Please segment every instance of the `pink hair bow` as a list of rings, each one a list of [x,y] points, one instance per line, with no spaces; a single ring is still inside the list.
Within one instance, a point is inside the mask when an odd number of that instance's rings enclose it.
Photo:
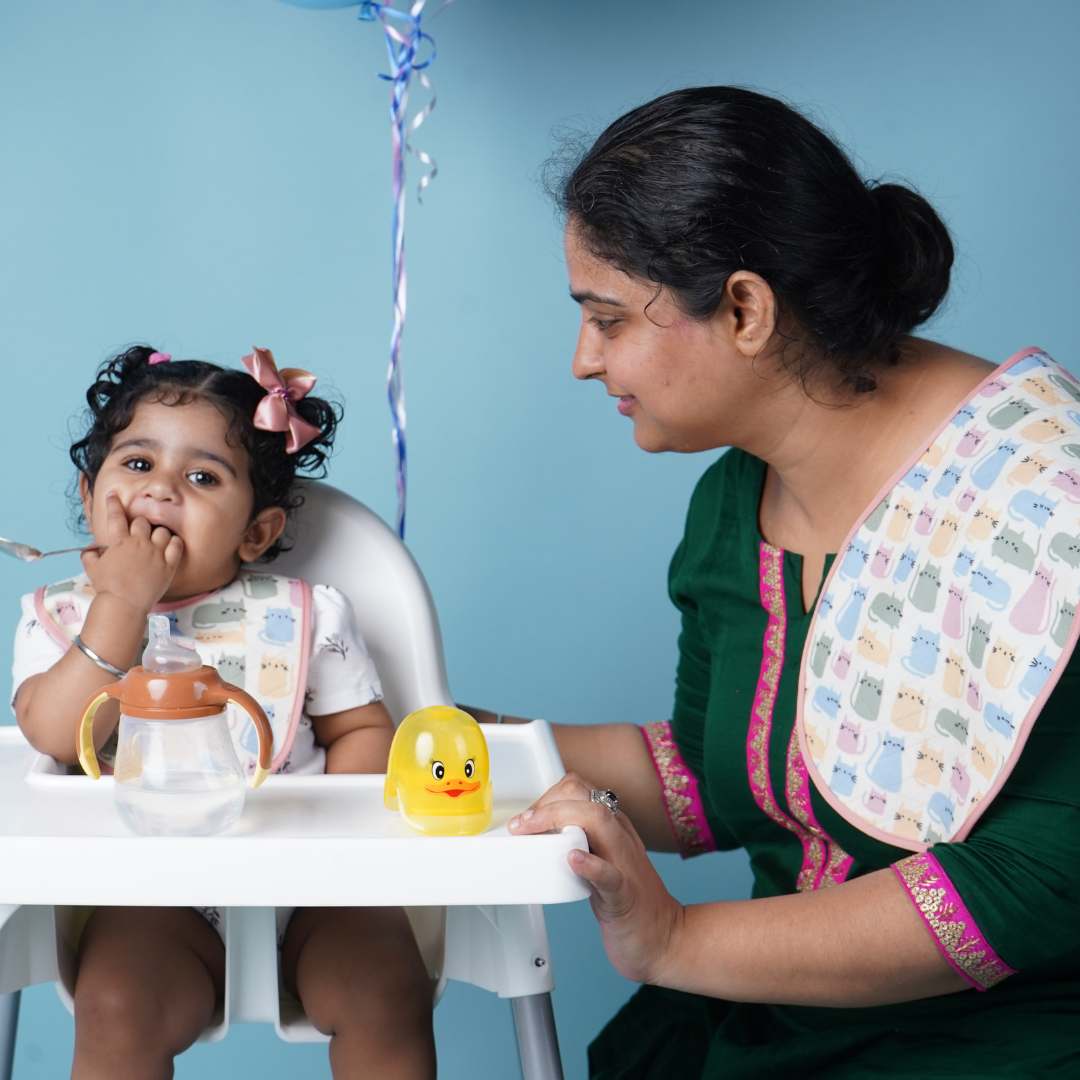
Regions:
[[[253,418],[254,426],[259,429],[286,433],[286,453],[293,454],[322,433],[321,429],[305,421],[299,414],[294,403],[308,394],[316,384],[316,376],[304,370],[288,368],[277,370],[271,350],[253,347],[253,352],[243,357],[242,361],[252,377],[268,392],[257,407]]]

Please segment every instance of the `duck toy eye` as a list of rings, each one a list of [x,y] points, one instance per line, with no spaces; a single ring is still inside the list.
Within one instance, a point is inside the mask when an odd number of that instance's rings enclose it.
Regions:
[[[434,779],[440,781],[444,779],[445,775],[445,765],[440,761],[437,760],[432,762],[431,769],[432,775]]]

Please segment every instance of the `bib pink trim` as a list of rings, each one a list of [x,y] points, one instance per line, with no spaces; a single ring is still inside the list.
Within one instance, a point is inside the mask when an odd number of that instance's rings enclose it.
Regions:
[[[301,588],[301,605],[302,611],[299,668],[297,675],[297,686],[291,719],[283,745],[271,762],[271,771],[275,772],[280,769],[291,751],[305,702],[305,692],[313,633],[311,621],[312,588],[309,583],[301,579],[293,579],[292,584]]]

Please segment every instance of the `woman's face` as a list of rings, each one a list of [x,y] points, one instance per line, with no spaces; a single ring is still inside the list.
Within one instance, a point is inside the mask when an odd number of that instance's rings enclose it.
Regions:
[[[749,419],[744,410],[761,397],[762,383],[750,384],[752,364],[737,341],[737,319],[722,306],[714,316],[703,321],[690,318],[679,309],[667,291],[630,276],[588,251],[572,223],[565,232],[565,252],[571,295],[580,305],[582,320],[572,367],[575,378],[599,380],[616,400],[616,409],[633,423],[635,440],[643,450],[690,452],[735,444]]]

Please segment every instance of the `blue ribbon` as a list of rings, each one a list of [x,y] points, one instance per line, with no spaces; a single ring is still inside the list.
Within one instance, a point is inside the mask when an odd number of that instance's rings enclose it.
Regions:
[[[396,456],[396,482],[398,497],[397,530],[401,538],[405,533],[407,484],[406,422],[405,398],[401,360],[401,344],[406,316],[407,282],[404,241],[405,201],[405,152],[412,152],[426,169],[418,184],[418,200],[437,173],[436,163],[430,155],[413,147],[408,139],[424,122],[435,107],[436,99],[426,72],[436,58],[435,41],[421,28],[422,16],[427,0],[414,0],[407,11],[398,10],[392,4],[368,0],[286,0],[297,6],[312,8],[339,8],[357,6],[360,21],[382,23],[388,53],[390,73],[378,76],[391,84],[392,186],[393,207],[391,225],[392,257],[392,293],[394,316],[387,376],[387,395],[392,418],[392,438]],[[430,96],[425,106],[409,120],[408,115],[408,96],[413,75]],[[417,59],[423,49],[431,49],[425,59]],[[445,0],[439,10],[453,1]]]

